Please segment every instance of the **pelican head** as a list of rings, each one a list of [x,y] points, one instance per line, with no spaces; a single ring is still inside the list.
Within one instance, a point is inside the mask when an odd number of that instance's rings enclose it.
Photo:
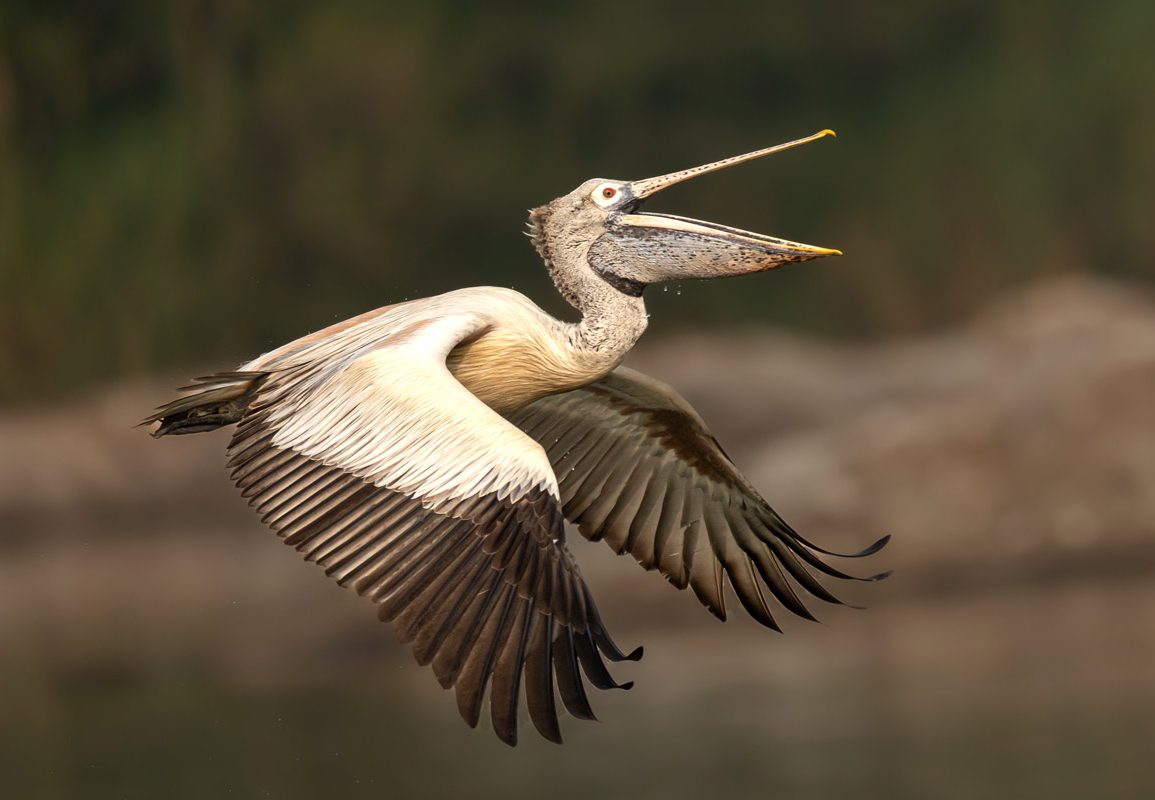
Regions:
[[[570,299],[576,282],[572,270],[589,270],[620,292],[639,297],[646,285],[672,280],[717,278],[763,271],[783,264],[842,254],[837,250],[809,245],[713,223],[668,214],[640,213],[639,209],[648,197],[685,180],[746,162],[834,134],[832,130],[824,130],[804,138],[665,175],[633,181],[590,179],[568,194],[530,212],[530,235],[562,292]]]

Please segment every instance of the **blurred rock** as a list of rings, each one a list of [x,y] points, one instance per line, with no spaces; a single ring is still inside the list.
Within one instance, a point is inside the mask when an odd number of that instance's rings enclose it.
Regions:
[[[1074,275],[1004,298],[963,329],[916,341],[858,346],[806,341],[776,333],[689,333],[659,341],[645,341],[628,363],[676,386],[697,407],[728,450],[772,504],[800,530],[835,548],[854,549],[885,532],[896,537],[886,555],[874,560],[905,571],[936,567],[958,573],[977,564],[1035,566],[1065,559],[1074,570],[1119,558],[1148,567],[1155,555],[1155,327],[1155,304],[1127,288]],[[245,513],[222,468],[227,433],[154,441],[132,424],[170,395],[169,382],[107,390],[82,402],[33,414],[0,416],[0,550],[59,539],[150,535],[159,526],[176,524],[226,532]]]
[[[694,403],[753,482],[791,523],[823,542],[849,550],[875,535],[889,532],[896,538],[883,560],[902,571],[939,566],[935,578],[984,563],[989,570],[1054,571],[1056,559],[1068,570],[1115,568],[1120,560],[1142,570],[1155,563],[1155,305],[1126,288],[1079,276],[1038,285],[997,303],[963,329],[921,340],[859,347],[802,342],[778,335],[691,335],[646,346],[633,363],[678,387]]]

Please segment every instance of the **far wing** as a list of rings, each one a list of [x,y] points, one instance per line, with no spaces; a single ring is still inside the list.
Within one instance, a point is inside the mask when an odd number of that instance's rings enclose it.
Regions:
[[[554,687],[572,715],[593,718],[581,674],[599,689],[617,687],[602,661],[626,659],[606,633],[589,592],[564,543],[564,524],[552,470],[542,448],[470,394],[447,370],[444,359],[453,346],[484,328],[483,320],[463,315],[399,320],[388,338],[343,349],[329,342],[325,357],[293,355],[267,376],[230,444],[230,464],[237,486],[284,541],[324,567],[327,574],[377,603],[381,619],[393,621],[421,664],[431,664],[443,687],[455,686],[460,714],[472,726],[477,724],[486,687],[490,686],[492,726],[504,741],[516,743],[518,701],[523,673],[529,716],[544,737],[560,742]]]
[[[858,579],[828,565],[821,556],[837,555],[804,539],[779,516],[740,473],[691,406],[670,387],[633,370],[619,368],[601,380],[576,390],[546,397],[511,415],[509,419],[544,446],[558,478],[565,516],[590,540],[604,539],[617,553],[629,552],[648,570],[657,569],[679,589],[689,585],[703,604],[718,617],[725,619],[723,575],[727,577],[744,608],[763,625],[778,629],[764,595],[763,586],[790,611],[813,620],[794,585],[825,601],[840,602],[815,578],[813,571],[842,579],[877,580],[887,573]],[[862,557],[879,551],[890,537],[884,537],[863,551],[846,557]]]

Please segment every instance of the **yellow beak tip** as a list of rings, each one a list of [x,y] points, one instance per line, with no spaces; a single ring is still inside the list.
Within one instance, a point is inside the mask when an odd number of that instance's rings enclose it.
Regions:
[[[834,130],[830,129],[823,129],[816,135],[821,136],[829,136],[837,138],[837,134]]]
[[[840,256],[844,255],[842,251],[837,249],[815,246],[806,246],[800,249],[802,250],[812,257]]]

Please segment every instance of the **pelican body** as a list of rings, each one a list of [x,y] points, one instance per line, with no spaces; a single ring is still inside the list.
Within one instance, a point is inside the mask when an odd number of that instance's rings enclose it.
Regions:
[[[632,182],[594,179],[530,213],[530,235],[560,293],[582,316],[577,323],[558,321],[515,290],[490,287],[469,288],[380,308],[293,341],[230,371],[202,378],[144,422],[159,424],[153,435],[193,433],[236,424],[227,455],[234,482],[278,535],[337,581],[370,598],[445,688],[454,687],[462,718],[476,727],[488,687],[493,728],[503,741],[515,745],[520,696],[537,731],[560,743],[557,698],[573,717],[594,718],[585,687],[620,688],[604,662],[639,659],[641,648],[626,654],[612,641],[565,542],[565,521],[695,595],[713,614],[725,620],[727,582],[747,613],[777,630],[768,595],[797,615],[813,619],[801,596],[838,602],[814,574],[857,580],[826,562],[834,554],[803,538],[780,518],[728,458],[696,412],[671,387],[618,365],[647,327],[643,289],[661,281],[741,275],[839,252],[673,215],[641,213],[642,202],[670,185],[832,134],[824,130],[806,138],[671,174]],[[885,545],[885,538],[846,558],[869,555]]]

